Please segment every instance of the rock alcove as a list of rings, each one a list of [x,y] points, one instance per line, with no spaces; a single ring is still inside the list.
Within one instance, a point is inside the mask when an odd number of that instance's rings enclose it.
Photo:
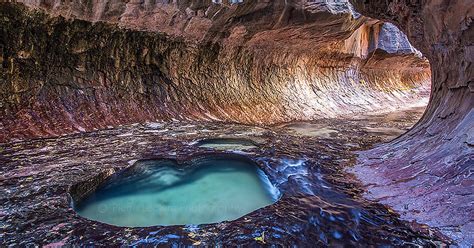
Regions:
[[[6,230],[2,242],[10,246],[75,244],[130,245],[172,243],[178,245],[252,245],[264,242],[283,245],[319,244],[323,246],[344,245],[437,245],[451,243],[468,247],[474,240],[472,215],[474,143],[473,52],[473,2],[469,0],[451,1],[287,1],[283,0],[217,4],[212,1],[125,1],[108,0],[76,2],[24,1],[17,3],[0,3],[0,115],[0,149],[4,194],[1,215]],[[128,166],[128,161],[158,156],[186,158],[209,149],[189,144],[210,137],[248,137],[259,140],[259,145],[245,154],[258,163],[286,196],[275,204],[229,223],[180,228],[173,227],[128,229],[109,226],[76,217],[66,198],[69,186],[91,175],[109,175],[110,170],[120,170]]]

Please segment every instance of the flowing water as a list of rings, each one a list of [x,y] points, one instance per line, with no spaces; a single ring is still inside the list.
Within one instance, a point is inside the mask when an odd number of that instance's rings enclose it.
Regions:
[[[230,156],[218,155],[220,156],[207,156],[199,159],[195,159],[182,166],[171,160],[156,160],[140,161],[129,169],[110,179],[93,194],[76,204],[75,208],[78,214],[84,217],[117,226],[140,227],[162,225],[198,224],[219,222],[236,219],[255,210],[274,203],[279,195],[266,176],[252,161]]]

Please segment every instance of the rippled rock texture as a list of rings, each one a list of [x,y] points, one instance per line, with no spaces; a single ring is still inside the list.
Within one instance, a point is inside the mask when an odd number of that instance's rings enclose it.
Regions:
[[[398,129],[403,132],[419,118],[422,111],[403,113],[396,121],[385,116],[362,116],[356,119],[342,121],[338,119],[313,121],[304,128],[317,130],[321,127],[335,131],[332,137],[307,136],[292,132],[293,126],[260,128],[242,125],[217,123],[197,124],[179,122],[147,123],[72,135],[51,139],[39,139],[5,144],[0,151],[1,174],[0,187],[0,219],[2,223],[0,238],[2,246],[22,247],[27,246],[76,246],[80,245],[111,246],[181,246],[185,245],[254,247],[267,245],[308,247],[349,246],[361,247],[374,246],[411,246],[436,247],[450,242],[426,226],[400,221],[395,213],[381,205],[362,198],[355,179],[342,170],[355,159],[353,149],[363,149],[386,136],[367,132],[366,127],[381,127]],[[198,141],[208,137],[220,138],[243,138],[254,141],[258,145],[239,154],[253,160],[268,175],[269,179],[280,191],[281,197],[276,203],[248,214],[234,221],[206,225],[156,226],[141,228],[130,228],[113,226],[80,217],[72,208],[68,196],[78,197],[94,188],[108,176],[132,165],[139,159],[156,158],[175,158],[180,164],[205,154],[228,154],[234,151],[224,151],[200,146]]]
[[[262,125],[288,121],[336,117],[342,119],[355,113],[387,111],[425,103],[432,80],[430,102],[426,113],[413,130],[396,140],[360,154],[358,164],[353,170],[368,187],[368,196],[392,206],[406,218],[438,227],[462,245],[469,246],[473,239],[473,159],[474,115],[473,80],[474,36],[472,24],[474,8],[471,0],[447,1],[430,0],[422,1],[352,1],[358,13],[345,0],[335,3],[279,0],[271,1],[246,1],[242,4],[213,4],[209,1],[63,1],[24,1],[27,6],[2,3],[0,7],[1,105],[0,142],[33,137],[46,137],[118,126],[125,124],[150,120],[218,121]],[[33,7],[54,15],[62,15],[54,17],[29,9]],[[409,40],[430,61],[431,69],[426,59],[410,45]],[[380,127],[373,127],[372,131],[380,131]],[[330,128],[325,134],[332,136]],[[408,35],[399,32],[398,27]]]
[[[115,25],[52,17],[7,3],[1,5],[2,45],[2,126],[0,140],[28,137],[49,136],[80,131],[86,131],[148,120],[162,120],[181,119],[234,122],[266,125],[279,122],[338,116],[367,111],[386,111],[409,105],[423,104],[429,85],[429,64],[410,45],[405,36],[391,25],[360,17],[356,19],[350,9],[343,9],[335,15],[330,9],[306,7],[292,10],[290,16],[283,15],[280,22],[272,21],[275,15],[290,11],[278,1],[273,3],[232,6],[208,6],[208,19],[222,30],[215,30],[216,35],[196,42],[186,41],[190,37],[170,36],[161,33],[122,29]],[[216,8],[222,8],[223,16],[209,13]]]
[[[372,3],[361,1],[354,1],[355,7],[365,15],[393,22],[406,32],[410,40],[430,60],[432,71],[432,92],[427,111],[419,123],[407,134],[398,139],[369,151],[361,153],[359,164],[353,171],[369,186],[368,196],[390,205],[402,213],[404,218],[417,220],[440,228],[451,236],[463,246],[472,246],[474,242],[474,208],[472,204],[474,200],[474,145],[473,141],[474,133],[474,28],[472,23],[474,16],[474,3],[469,0],[463,1],[425,1],[424,3],[415,1],[379,1]]]

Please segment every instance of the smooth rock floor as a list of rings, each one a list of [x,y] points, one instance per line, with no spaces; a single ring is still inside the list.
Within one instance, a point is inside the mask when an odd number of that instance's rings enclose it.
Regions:
[[[350,245],[357,246],[378,245],[435,246],[448,241],[437,232],[423,225],[401,221],[394,212],[379,204],[364,200],[359,182],[344,170],[355,163],[355,151],[366,149],[378,143],[393,138],[394,130],[406,130],[416,122],[422,113],[423,108],[398,113],[397,118],[392,118],[388,115],[364,116],[345,119],[331,119],[310,122],[305,128],[317,127],[332,131],[317,135],[317,130],[309,131],[310,135],[295,131],[285,125],[263,128],[232,124],[162,123],[137,124],[118,128],[55,138],[21,141],[0,145],[1,176],[0,185],[0,213],[1,227],[0,246],[59,245],[69,244],[122,245],[239,245],[254,246],[263,244],[327,246]],[[179,161],[185,161],[199,154],[234,152],[246,155],[256,162],[282,194],[281,199],[275,204],[255,211],[237,220],[218,224],[136,228],[117,227],[85,219],[77,215],[70,205],[69,187],[110,169],[117,171],[133,164],[136,160],[150,158],[175,158]],[[217,137],[234,137],[254,140],[260,146],[244,151],[221,151],[195,146],[198,140]],[[382,130],[390,130],[386,135]]]

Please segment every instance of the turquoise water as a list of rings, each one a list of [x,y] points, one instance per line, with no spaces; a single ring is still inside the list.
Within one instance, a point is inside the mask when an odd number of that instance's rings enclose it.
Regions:
[[[208,157],[194,160],[184,168],[178,169],[178,165],[172,160],[139,161],[133,167],[114,177],[87,198],[75,205],[75,209],[79,215],[94,220],[118,226],[139,227],[162,225],[196,224],[213,223],[236,219],[257,209],[270,205],[276,201],[279,193],[271,184],[266,176],[252,161],[233,157]]]

